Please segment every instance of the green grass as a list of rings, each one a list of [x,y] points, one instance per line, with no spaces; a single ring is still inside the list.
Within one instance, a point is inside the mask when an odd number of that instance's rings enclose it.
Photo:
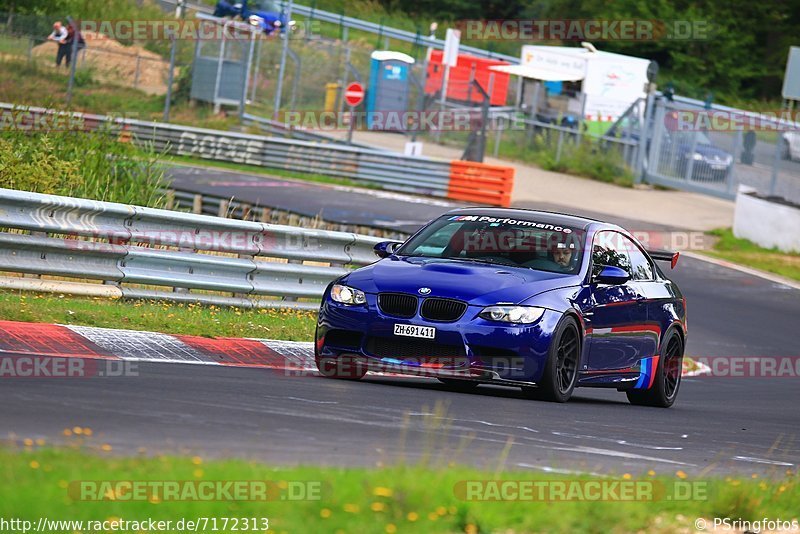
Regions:
[[[736,238],[733,234],[732,230],[728,228],[715,230],[708,233],[719,238],[712,250],[705,251],[706,254],[736,263],[787,277],[796,281],[800,281],[800,253],[785,253],[776,249],[765,249],[745,239]]]
[[[268,309],[250,310],[225,307],[177,303],[145,301],[132,302],[105,298],[80,297],[51,294],[39,294],[30,292],[0,291],[0,317],[4,320],[64,324],[149,331],[213,337],[242,337],[305,341],[312,340],[317,314],[313,312]]]
[[[632,187],[634,181],[632,173],[626,168],[620,150],[615,148],[606,149],[596,140],[584,134],[580,143],[571,142],[568,135],[564,136],[560,158],[556,161],[558,137],[558,131],[552,131],[549,136],[538,132],[529,138],[527,131],[517,130],[507,130],[501,135],[497,158],[536,165],[546,170],[560,172],[626,187]],[[453,144],[457,146],[466,146],[467,132],[448,132],[442,140],[444,144]],[[486,156],[493,156],[496,136],[494,132],[487,134]],[[434,134],[425,134],[427,139],[434,140]]]
[[[624,501],[494,502],[467,501],[455,489],[461,481],[498,480],[554,481],[597,480],[585,477],[506,471],[501,468],[483,471],[442,461],[374,468],[280,467],[242,460],[209,460],[198,457],[150,456],[121,457],[99,437],[79,427],[80,436],[65,428],[70,447],[52,448],[30,439],[19,445],[0,448],[0,517],[37,521],[39,517],[78,520],[178,520],[182,518],[269,518],[269,532],[342,532],[377,533],[410,532],[672,532],[694,525],[695,518],[729,517],[739,519],[796,518],[800,491],[796,472],[780,472],[775,479],[747,478],[689,481],[681,471],[672,476],[637,475],[632,479],[655,481],[672,490],[675,483],[694,482],[705,491],[705,498],[681,500],[660,499],[649,502]],[[120,500],[80,500],[79,481],[268,481],[280,488],[299,487],[318,492],[318,498],[253,501]],[[278,489],[275,496],[289,496],[288,489]]]
[[[10,59],[0,63],[4,75],[0,79],[0,101],[12,103],[22,106],[35,106],[62,110],[65,102],[68,78],[66,71],[46,67],[32,61]],[[74,89],[70,110],[117,116],[141,120],[163,120],[164,96],[150,95],[136,89],[99,81],[87,81],[87,85]],[[236,114],[213,113],[212,106],[200,103],[190,106],[188,102],[179,102],[171,107],[170,122],[198,127],[225,130],[240,123]]]

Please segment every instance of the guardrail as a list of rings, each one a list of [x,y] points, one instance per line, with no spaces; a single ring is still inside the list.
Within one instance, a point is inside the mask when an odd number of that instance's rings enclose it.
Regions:
[[[347,143],[345,140],[297,128],[292,128],[287,126],[282,122],[244,113],[242,116],[242,121],[245,126],[258,128],[262,132],[271,136],[276,136],[285,138],[324,143],[330,143],[348,146],[371,149],[383,152],[392,152],[378,147],[373,147],[365,144],[354,142]]]
[[[163,191],[167,198],[167,208],[201,214],[267,223],[358,234],[382,238],[386,240],[404,241],[410,234],[401,231],[387,223],[381,224],[377,222],[370,226],[345,223],[325,219],[320,214],[312,215],[274,206],[255,206],[245,200],[172,188]]]
[[[246,164],[287,171],[331,176],[380,185],[384,189],[443,197],[448,196],[452,171],[450,161],[421,157],[412,157],[393,152],[334,144],[295,140],[191,127],[167,123],[143,121],[72,112],[59,112],[42,108],[17,106],[0,102],[0,123],[1,127],[38,128],[41,116],[60,120],[61,127],[88,130],[105,129],[123,141],[152,145],[156,150],[165,153]],[[482,201],[488,204],[494,203],[494,196],[489,195]],[[478,201],[482,188],[477,188],[474,200]],[[461,182],[460,187],[469,187],[469,183]],[[480,173],[475,172],[475,177],[480,179]]]
[[[317,309],[318,301],[328,283],[349,271],[348,267],[365,265],[377,260],[371,248],[382,239],[353,234],[229,219],[135,206],[4,189],[0,190],[0,271],[22,274],[22,277],[0,277],[0,287],[124,298],[141,298],[245,307]],[[42,274],[60,279],[41,279]]]

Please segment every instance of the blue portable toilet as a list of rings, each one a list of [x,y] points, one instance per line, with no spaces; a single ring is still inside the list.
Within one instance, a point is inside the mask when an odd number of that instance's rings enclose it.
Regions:
[[[367,116],[367,126],[371,129],[375,127],[381,129],[398,124],[396,117],[392,117],[385,112],[407,112],[409,105],[409,98],[411,90],[410,70],[415,61],[412,57],[404,53],[389,51],[374,51],[371,56],[371,67],[366,106]]]

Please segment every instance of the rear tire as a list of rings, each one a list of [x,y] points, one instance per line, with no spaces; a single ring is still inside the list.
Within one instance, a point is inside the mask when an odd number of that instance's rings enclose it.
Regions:
[[[581,351],[581,344],[580,331],[576,322],[571,316],[565,316],[556,328],[550,345],[548,359],[542,374],[540,382],[536,388],[528,387],[522,388],[524,394],[531,399],[562,403],[568,401],[576,387]]]
[[[646,390],[630,390],[625,392],[630,403],[636,405],[668,408],[675,402],[679,390],[681,379],[683,355],[683,341],[677,330],[671,329],[662,343],[662,349],[652,387]]]
[[[479,382],[472,381],[468,380],[437,377],[437,380],[443,384],[456,391],[465,392],[472,391],[479,386]]]

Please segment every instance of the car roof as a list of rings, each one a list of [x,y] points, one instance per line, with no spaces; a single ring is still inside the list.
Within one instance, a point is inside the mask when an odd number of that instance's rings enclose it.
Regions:
[[[615,225],[591,218],[574,215],[555,212],[517,208],[466,207],[452,210],[446,213],[449,214],[489,216],[496,218],[504,218],[528,220],[534,220],[547,224],[554,224],[587,230],[592,225],[601,225],[608,228],[619,228]]]

